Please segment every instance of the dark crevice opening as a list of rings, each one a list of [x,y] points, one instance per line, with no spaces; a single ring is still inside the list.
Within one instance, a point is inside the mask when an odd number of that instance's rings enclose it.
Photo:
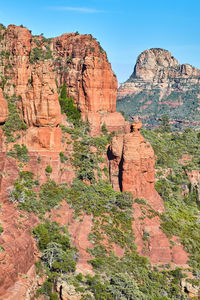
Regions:
[[[119,165],[119,169],[118,180],[121,193],[122,191],[122,180],[123,168],[124,158],[123,160],[123,155],[122,153],[121,159]]]
[[[123,156],[123,154],[122,154],[120,162],[118,168],[119,168],[118,177],[118,182],[121,193],[122,191],[122,181],[123,165],[124,161]],[[111,183],[111,161],[117,158],[113,155],[111,150],[109,146],[107,150],[107,155],[109,162],[109,179]]]
[[[62,294],[62,290],[63,288],[61,284],[59,291],[59,294],[60,300],[63,300]]]
[[[111,159],[112,161],[115,157],[112,153],[111,148],[110,150],[110,145],[107,150],[107,156],[109,163],[109,180],[111,184]]]
[[[186,286],[184,288],[184,292],[188,294],[189,294],[189,292]]]

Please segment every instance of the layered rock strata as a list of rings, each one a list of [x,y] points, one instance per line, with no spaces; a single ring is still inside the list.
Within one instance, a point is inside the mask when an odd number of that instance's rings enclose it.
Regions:
[[[141,124],[137,123],[132,128],[132,132],[129,132],[129,128],[122,115],[116,112],[116,103],[117,81],[105,53],[97,41],[91,35],[68,34],[52,39],[46,39],[41,36],[32,36],[28,29],[21,27],[10,25],[6,30],[0,30],[1,37],[0,41],[1,63],[0,69],[1,75],[0,83],[4,94],[17,102],[21,119],[27,124],[28,130],[16,133],[17,144],[24,144],[28,148],[30,160],[23,169],[33,172],[36,178],[42,184],[47,180],[48,176],[57,183],[65,182],[70,185],[75,175],[75,172],[69,160],[63,166],[60,160],[60,152],[64,152],[69,159],[73,154],[73,143],[69,134],[63,135],[59,124],[66,124],[66,120],[62,117],[58,97],[59,87],[65,82],[67,87],[68,95],[73,97],[85,121],[89,121],[92,131],[92,136],[101,133],[101,126],[105,124],[109,132],[121,130],[122,134],[114,137],[108,153],[110,164],[110,177],[113,187],[117,190],[131,191],[135,197],[145,198],[155,211],[164,212],[162,200],[154,189],[154,154],[150,144],[146,142],[139,132]],[[36,286],[34,264],[37,254],[34,241],[30,233],[31,228],[39,222],[35,216],[23,213],[21,217],[14,204],[8,203],[10,189],[19,174],[20,162],[7,156],[7,152],[13,148],[13,143],[9,143],[0,128],[0,185],[2,209],[0,218],[5,232],[0,237],[0,244],[6,250],[0,253],[1,264],[0,287],[0,297],[7,299],[32,299],[32,287]],[[142,211],[139,205],[134,204],[134,221],[133,225],[139,252],[149,257],[153,263],[170,262],[173,258],[176,264],[184,265],[187,257],[177,241],[177,251],[169,249],[169,242],[159,228],[160,222],[158,215],[150,220],[146,218],[141,225],[140,221]],[[61,207],[52,213],[52,219],[63,225],[68,225],[73,241],[80,253],[78,268],[81,272],[91,272],[91,268],[87,262],[90,257],[86,249],[92,246],[87,237],[91,231],[92,223],[91,217],[84,215],[81,223],[73,218],[73,212],[65,202]],[[8,114],[7,103],[0,90],[0,125],[5,122]],[[123,254],[123,249],[113,244],[113,249],[120,258]],[[148,232],[150,238],[146,247],[143,242],[144,232]],[[47,176],[45,169],[48,164],[52,167],[52,174]],[[30,274],[30,280],[25,281],[24,274]]]
[[[200,70],[188,64],[180,64],[169,51],[158,48],[152,48],[141,53],[138,57],[132,74],[128,80],[118,88],[117,107],[118,111],[124,111],[125,115],[130,118],[135,115],[139,115],[142,119],[145,126],[158,127],[160,119],[163,115],[168,115],[173,129],[183,129],[187,127],[193,127],[197,128],[200,124],[200,120],[198,112],[200,109],[200,104],[199,100],[200,96]]]
[[[123,84],[119,87],[118,92],[118,100],[126,96],[138,93],[144,88],[151,89],[152,86],[163,89],[163,94],[169,92],[170,88],[175,90],[179,88],[187,90],[190,84],[199,84],[200,70],[188,64],[184,64],[180,65],[179,63],[173,56],[169,51],[159,48],[153,48],[149,50],[146,50],[139,55],[133,72],[129,79]],[[185,86],[181,86],[181,83],[185,83]],[[176,86],[172,85],[176,84]]]
[[[0,54],[1,64],[0,68],[1,76],[0,83],[2,90],[0,88],[0,124],[4,124],[8,115],[8,105],[2,93],[15,100],[20,111],[20,116],[29,128],[18,135],[17,144],[25,144],[29,152],[29,161],[24,169],[32,172],[42,185],[47,179],[45,169],[48,164],[52,167],[51,179],[58,183],[66,182],[71,185],[75,172],[68,160],[63,169],[59,155],[62,151],[70,158],[74,145],[69,143],[63,137],[61,129],[57,126],[62,123],[66,126],[66,121],[61,114],[58,98],[58,89],[65,81],[67,88],[68,96],[73,97],[82,114],[83,119],[91,124],[92,134],[96,135],[101,132],[101,126],[105,123],[109,131],[126,130],[127,125],[122,116],[116,110],[117,81],[109,63],[106,54],[96,40],[91,35],[64,34],[60,37],[47,40],[41,36],[33,37],[28,29],[10,24],[6,30],[1,30]],[[34,241],[30,234],[31,228],[37,224],[37,219],[31,218],[26,222],[22,221],[24,228],[20,229],[21,220],[14,205],[8,203],[9,192],[18,176],[19,164],[15,159],[7,157],[7,152],[13,148],[13,143],[9,143],[0,128],[0,184],[2,209],[0,217],[4,231],[0,241],[1,245],[5,250],[1,254],[2,258],[1,262],[0,295],[8,299],[31,297],[26,295],[27,285],[18,274],[32,274],[30,279],[29,286],[37,284],[34,278],[34,262],[36,258]],[[71,224],[70,231],[74,239],[74,243],[80,251],[80,257],[78,267],[81,272],[88,272],[91,268],[87,261],[90,257],[86,251],[88,247],[88,237],[92,221],[87,217],[80,223],[72,219],[73,213],[64,203],[60,210],[61,217],[64,213],[63,221],[57,217],[58,211],[52,219],[58,220],[60,224],[67,225]],[[85,232],[87,226],[88,233]],[[26,260],[21,258],[26,256]]]
[[[0,113],[1,111],[0,120],[0,124],[6,123],[5,122],[8,116],[8,107],[7,102],[3,95],[2,89],[0,87]]]
[[[35,126],[39,127],[48,126],[56,126],[61,123],[61,116],[60,107],[58,103],[58,89],[64,82],[66,83],[68,96],[73,98],[78,107],[82,113],[83,120],[90,122],[95,134],[99,134],[101,126],[105,123],[110,131],[116,128],[124,130],[125,124],[124,120],[120,114],[116,112],[117,79],[110,66],[106,54],[97,41],[90,35],[81,35],[73,33],[69,34],[64,34],[59,37],[51,39],[46,39],[41,36],[32,36],[28,29],[19,26],[9,25],[7,30],[1,31],[2,39],[0,46],[1,55],[0,58],[2,62],[0,67],[1,77],[1,85],[8,96],[16,95],[20,97],[19,106],[23,119],[28,126]],[[109,121],[110,117],[113,119],[111,126]]]

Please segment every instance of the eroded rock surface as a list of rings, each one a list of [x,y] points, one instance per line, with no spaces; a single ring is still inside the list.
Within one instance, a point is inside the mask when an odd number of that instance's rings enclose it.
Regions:
[[[66,82],[68,96],[74,98],[75,102],[82,113],[84,120],[91,122],[91,125],[96,127],[94,134],[100,133],[100,128],[107,119],[106,114],[115,113],[112,118],[115,122],[114,127],[123,130],[125,125],[124,119],[116,112],[117,80],[115,75],[112,70],[106,54],[97,41],[90,35],[81,35],[72,33],[63,35],[52,39],[46,39],[41,36],[32,36],[29,30],[19,26],[9,25],[7,30],[3,34],[3,42],[0,46],[2,65],[0,68],[2,74],[1,83],[4,87],[4,93],[10,96],[17,95],[21,99],[18,105],[21,111],[22,118],[28,126],[35,126],[39,127],[48,126],[56,126],[61,123],[61,116],[60,107],[58,101],[58,87]],[[112,130],[113,126],[108,125],[108,130]]]
[[[200,123],[199,118],[197,113],[200,109],[200,104],[199,100],[200,96],[200,70],[188,64],[180,64],[169,51],[158,48],[152,48],[141,53],[138,57],[132,74],[128,80],[118,88],[117,107],[118,111],[124,111],[125,115],[130,118],[133,116],[138,115],[142,118],[144,125],[151,128],[156,127],[159,125],[160,118],[164,115],[168,115],[173,128],[183,129],[187,127],[198,127]]]
[[[179,63],[173,56],[169,51],[159,48],[152,48],[143,52],[138,56],[137,61],[133,73],[128,80],[128,81],[121,85],[118,91],[118,100],[125,96],[137,93],[143,89],[146,83],[150,89],[150,83],[156,87],[167,88],[168,86],[172,88],[173,83],[181,84],[181,81],[185,82],[188,87],[191,82],[199,84],[200,70],[188,64],[179,65]],[[187,89],[187,87],[184,88]]]
[[[160,228],[161,221],[158,213],[164,213],[164,206],[163,201],[157,192],[154,187],[155,179],[155,158],[153,149],[148,141],[147,143],[139,131],[142,126],[141,122],[136,122],[131,125],[131,132],[124,135],[119,135],[114,137],[108,153],[108,157],[110,162],[110,179],[113,186],[116,190],[129,191],[133,194],[134,198],[140,199],[133,204],[134,211],[133,216],[134,220],[133,224],[133,228],[135,235],[135,242],[138,247],[138,251],[141,255],[149,257],[151,262],[154,264],[164,264],[171,263],[178,265],[187,266],[188,257],[178,239],[179,238],[173,237],[177,241],[176,246],[172,247],[169,240]],[[143,203],[141,199],[145,200],[147,204]],[[144,205],[137,204],[142,202]],[[144,215],[144,210],[146,211]]]
[[[0,118],[0,124],[5,123],[6,120],[8,116],[8,107],[7,102],[3,95],[2,89],[0,89],[0,113],[1,111]]]
[[[114,137],[108,153],[110,164],[110,179],[113,186],[116,190],[132,192],[135,198],[144,198],[155,211],[163,212],[164,208],[162,200],[154,189],[154,153],[150,144],[146,142],[140,133],[141,123],[133,124],[130,133],[129,126],[120,113],[116,112],[117,81],[109,63],[106,54],[96,40],[91,35],[67,34],[51,39],[46,39],[41,36],[33,37],[28,29],[10,24],[7,29],[0,32],[4,39],[0,42],[1,62],[0,71],[2,75],[1,84],[4,94],[15,99],[20,112],[20,116],[29,128],[25,131],[20,131],[16,143],[27,147],[30,159],[23,170],[32,171],[41,185],[49,178],[58,183],[65,183],[71,184],[76,173],[70,161],[73,151],[73,141],[68,133],[63,134],[61,129],[58,125],[66,122],[61,113],[58,97],[58,89],[65,81],[67,88],[68,96],[72,96],[81,112],[83,120],[87,121],[91,124],[92,135],[99,135],[101,126],[105,124],[109,132],[113,131],[122,133]],[[23,213],[22,217],[13,204],[8,203],[9,192],[19,174],[19,161],[7,156],[8,151],[13,148],[13,143],[8,143],[0,127],[0,185],[2,209],[0,217],[4,230],[0,238],[0,244],[6,249],[0,253],[1,266],[0,279],[0,295],[6,299],[31,299],[32,293],[30,286],[36,286],[34,263],[37,255],[34,241],[29,230],[37,224],[38,219],[32,215]],[[139,252],[144,255],[149,256],[153,263],[167,263],[173,260],[177,265],[185,265],[187,258],[179,243],[170,250],[169,241],[159,228],[160,220],[157,215],[150,219],[145,218],[142,225],[140,220],[143,215],[140,205],[136,203],[134,207],[134,220],[133,227]],[[78,248],[80,255],[76,270],[85,273],[92,273],[92,268],[87,261],[91,258],[86,249],[93,246],[88,239],[92,226],[92,217],[84,214],[81,221],[73,218],[73,212],[64,201],[59,209],[52,211],[52,219],[58,221],[62,225],[69,226],[69,231],[74,245]],[[4,123],[7,117],[7,103],[0,89],[0,123]],[[113,251],[121,258],[125,251],[117,245],[112,244]],[[60,152],[64,152],[68,160],[63,165],[60,159]],[[52,168],[52,174],[47,174],[45,170],[49,164]],[[144,244],[143,236],[148,234],[149,240]],[[137,73],[145,78],[146,73],[142,74],[138,66]],[[24,277],[30,273],[30,278],[26,282]],[[167,62],[161,62],[164,66]]]

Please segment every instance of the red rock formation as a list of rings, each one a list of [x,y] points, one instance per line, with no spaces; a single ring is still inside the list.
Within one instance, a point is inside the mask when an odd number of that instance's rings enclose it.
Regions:
[[[2,74],[7,81],[4,87],[4,91],[7,95],[11,96],[15,94],[21,97],[21,101],[18,105],[21,110],[24,121],[30,126],[56,126],[61,122],[60,107],[58,102],[57,85],[61,85],[65,81],[67,86],[68,96],[72,96],[83,114],[83,118],[90,121],[92,127],[96,127],[95,132],[100,134],[100,127],[102,123],[107,121],[101,119],[108,119],[106,113],[116,113],[111,119],[116,120],[114,127],[123,130],[125,125],[124,120],[116,111],[117,80],[107,59],[106,54],[96,40],[90,35],[68,34],[64,34],[59,37],[47,41],[41,37],[32,37],[28,29],[14,25],[10,25],[5,33],[4,43],[0,44],[0,50],[7,51],[7,57],[4,58],[4,64],[12,65],[12,68],[1,67]],[[44,57],[48,51],[48,60]],[[100,118],[99,123],[95,121]],[[90,114],[94,114],[92,118]],[[117,126],[119,119],[119,126]]]
[[[0,89],[0,113],[1,111],[0,116],[0,124],[4,123],[6,120],[8,116],[8,107],[7,102],[4,97],[3,94],[2,89]]]
[[[136,64],[134,68],[134,72],[127,81],[120,86],[118,90],[118,100],[128,95],[137,94],[142,91],[145,87],[149,89],[153,88],[153,87],[161,89],[161,99],[164,95],[168,95],[173,90],[177,91],[177,86],[180,80],[180,91],[186,89],[187,89],[187,85],[197,83],[195,84],[199,84],[198,78],[200,75],[200,70],[188,64],[179,65],[179,63],[172,55],[169,51],[159,48],[152,48],[144,51],[138,56]],[[181,85],[181,80],[185,83],[185,87]],[[175,87],[172,86],[176,83]],[[187,81],[184,80],[187,78]],[[149,85],[152,84],[152,87]]]
[[[199,87],[200,81],[200,70],[188,64],[181,65],[172,55],[169,51],[159,48],[153,48],[143,51],[138,57],[133,72],[129,79],[118,87],[117,106],[117,111],[124,111],[125,115],[130,118],[136,114],[139,115],[144,124],[145,127],[153,129],[158,127],[159,122],[164,114],[168,115],[170,120],[171,127],[176,130],[178,128],[182,131],[188,127],[192,127],[198,129],[200,124],[196,110],[200,110],[200,106],[197,99],[200,97]],[[190,101],[194,106],[189,110],[187,109],[188,105],[188,95],[190,95]],[[186,111],[185,112],[183,121],[182,111]],[[174,115],[174,108],[176,112]]]
[[[19,278],[21,274],[26,274],[34,263],[35,259],[35,255],[36,249],[34,240],[30,233],[30,229],[37,223],[37,218],[33,215],[23,213],[23,217],[20,217],[20,213],[16,209],[13,204],[6,203],[2,205],[1,214],[1,222],[3,226],[4,230],[3,234],[0,237],[0,244],[4,249],[4,251],[0,251],[0,266],[1,270],[0,275],[0,299],[4,294],[3,299],[13,299],[15,298],[4,297],[6,292],[8,288],[14,284]],[[14,299],[20,299],[19,297]],[[12,290],[10,294],[12,294]]]
[[[8,52],[7,64],[12,65],[12,68],[3,68],[2,71],[4,77],[8,79],[9,86],[7,83],[4,88],[5,93],[11,96],[15,94],[21,97],[21,103],[20,107],[22,112],[22,116],[24,120],[29,126],[33,125],[38,126],[55,126],[61,122],[60,107],[58,101],[57,89],[55,81],[55,76],[52,70],[52,63],[49,61],[44,61],[34,64],[30,64],[31,43],[32,37],[30,31],[25,28],[13,25],[9,25],[4,39],[5,45],[5,49],[1,49]],[[2,44],[0,48],[3,48]]]
[[[164,208],[161,199],[154,189],[154,154],[150,144],[146,142],[139,132],[141,124],[132,125],[134,132],[128,132],[128,126],[121,114],[115,111],[116,101],[117,81],[105,54],[99,44],[89,35],[65,34],[57,38],[47,41],[42,37],[32,37],[28,29],[21,27],[10,25],[4,35],[4,39],[0,46],[0,50],[5,52],[0,70],[4,77],[4,92],[9,96],[17,95],[19,97],[18,106],[21,112],[21,118],[28,124],[28,129],[20,134],[17,143],[26,145],[28,149],[30,158],[24,169],[33,172],[42,185],[47,179],[45,169],[47,165],[51,165],[53,170],[49,177],[59,183],[66,182],[70,185],[75,174],[69,159],[65,165],[61,163],[59,153],[63,151],[70,159],[73,149],[73,144],[67,143],[58,125],[63,121],[58,100],[57,87],[66,82],[68,95],[73,97],[82,114],[82,118],[90,122],[93,136],[99,134],[101,127],[104,123],[109,131],[120,131],[127,134],[114,136],[109,154],[111,181],[115,189],[131,191],[135,197],[145,198],[154,210],[162,212]],[[18,176],[18,163],[15,159],[7,157],[7,151],[12,148],[14,144],[7,144],[5,137],[0,129],[0,187],[1,195],[0,202],[4,204],[0,218],[3,224],[4,232],[0,237],[0,244],[5,248],[5,252],[0,253],[2,261],[0,276],[0,298],[2,294],[9,299],[23,299],[25,293],[24,284],[22,289],[16,288],[12,294],[5,294],[6,290],[19,280],[19,273],[31,272],[35,258],[34,254],[35,246],[29,231],[37,222],[37,218],[23,214],[25,219],[21,228],[19,212],[15,209],[14,205],[8,204],[9,190]],[[172,258],[179,264],[185,264],[185,257],[180,255],[179,244],[173,253],[169,249],[169,242],[159,228],[160,222],[158,217],[153,217],[150,222],[146,217],[142,225],[139,218],[143,215],[140,207],[135,204],[134,222],[133,226],[136,233],[136,242],[138,246],[138,251],[143,254],[145,246],[142,238],[145,230],[149,233],[150,237],[146,255],[155,263],[162,262],[169,262]],[[79,222],[72,219],[73,213],[67,204],[63,203],[59,209],[52,212],[52,218],[64,225],[70,225],[69,229],[75,244],[80,252],[80,259],[78,265],[78,270],[85,272],[91,269],[87,262],[90,257],[86,250],[92,246],[88,239],[92,224],[91,216],[83,215],[83,221]],[[2,123],[6,118],[6,105],[0,91],[0,104]],[[123,255],[123,249],[113,245],[113,249],[119,256]],[[166,259],[161,259],[163,254]]]
[[[155,162],[154,152],[150,144],[142,136],[139,131],[142,125],[139,121],[136,123],[131,125],[131,132],[124,135],[119,135],[114,137],[110,148],[108,154],[110,162],[110,177],[113,187],[117,190],[128,191],[132,192],[134,198],[144,198],[150,206],[146,206],[147,213],[149,209],[153,209],[156,213],[160,213],[164,212],[164,206],[163,201],[154,188],[155,176],[154,166]],[[134,210],[133,219],[134,217],[133,228],[135,235],[135,240],[139,253],[144,256],[148,256],[153,264],[160,264],[173,263],[176,265],[186,266],[188,257],[179,241],[177,247],[171,247],[169,240],[159,227],[161,222],[159,217],[150,213],[150,217],[144,216],[143,211],[145,208],[141,209],[141,205],[134,203],[133,208]],[[144,242],[146,237],[147,237],[146,243]]]
[[[61,59],[58,64],[59,68],[64,65],[67,69],[62,73],[58,74],[58,79],[62,82],[65,80],[69,96],[73,96],[82,112],[89,112],[87,111],[96,112],[102,111],[109,112],[116,112],[116,98],[117,80],[113,73],[110,65],[108,62],[106,54],[96,40],[90,35],[79,35],[71,33],[73,34],[64,34],[57,38],[53,39],[53,47],[54,51]]]
[[[145,140],[139,131],[142,125],[139,121],[138,123],[130,125],[133,131],[124,135],[118,135],[113,138],[110,150],[110,156],[111,182],[114,188],[132,192],[135,198],[143,198],[151,202],[150,204],[154,206],[153,208],[160,212],[164,211],[163,203],[161,199],[155,190],[154,186],[155,176],[155,172],[154,168],[155,162],[154,152],[149,142],[145,141]],[[158,201],[154,203],[152,200],[156,198]],[[117,183],[116,177],[119,181]]]

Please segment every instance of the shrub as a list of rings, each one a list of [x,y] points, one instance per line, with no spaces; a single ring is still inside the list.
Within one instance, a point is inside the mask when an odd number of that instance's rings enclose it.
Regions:
[[[107,135],[108,133],[108,131],[105,123],[101,126],[101,130],[104,135]]]
[[[27,148],[23,143],[21,147],[19,144],[14,144],[14,149],[13,149],[8,152],[8,156],[13,157],[17,159],[22,162],[27,162],[29,161],[28,150]]]
[[[20,209],[30,212],[34,212],[36,214],[43,214],[47,211],[49,211],[60,203],[64,199],[65,195],[65,191],[66,187],[64,186],[58,186],[53,180],[49,180],[44,184],[40,187],[40,191],[39,195],[32,189],[38,185],[38,180],[34,180],[33,172],[26,171],[21,172],[19,177],[14,183],[14,187],[10,194],[10,202],[17,202]]]
[[[136,299],[145,300],[143,299],[147,300],[147,298],[145,294],[144,294],[140,291],[138,286],[134,279],[132,278],[127,274],[122,273],[118,273],[118,274],[113,275],[110,280],[110,282],[107,288],[107,289],[113,297],[115,299],[125,299],[134,300]]]
[[[46,183],[41,186],[39,196],[40,196],[40,200],[42,204],[45,208],[45,210],[50,210],[57,205],[64,199],[65,195],[65,188],[66,187],[57,185],[54,181],[49,179]]]
[[[6,30],[6,26],[1,23],[0,24],[0,30]]]
[[[4,230],[1,224],[0,225],[0,234],[3,233]]]
[[[51,166],[50,165],[46,165],[48,166],[45,168],[46,173],[50,174],[50,172],[51,174],[53,170]]]
[[[63,154],[65,153],[61,152],[59,154],[61,163],[65,163],[67,159],[67,157]]]
[[[66,114],[68,120],[74,124],[74,125],[78,125],[81,119],[81,114],[76,105],[74,105],[74,101],[72,97],[68,98],[67,96],[67,92],[65,83],[64,83],[61,90],[61,94],[59,100],[61,108],[61,112]]]
[[[47,219],[45,222],[41,223],[33,229],[33,234],[37,242],[37,244],[42,253],[41,260],[46,270],[48,275],[47,279],[41,288],[37,291],[37,295],[42,294],[46,295],[50,297],[50,299],[56,299],[56,294],[52,294],[53,284],[57,278],[63,274],[75,271],[76,263],[76,249],[71,246],[69,236],[65,228],[61,228],[57,222],[51,222]]]
[[[27,128],[26,124],[21,120],[19,116],[19,112],[16,105],[16,102],[19,101],[19,98],[13,97],[11,98],[7,98],[8,104],[8,108],[9,112],[8,117],[5,123],[2,127],[2,128],[7,139],[7,143],[16,141],[13,135],[14,132],[22,130],[26,130]]]
[[[30,63],[32,64],[37,62],[38,61],[42,60],[49,59],[53,58],[51,49],[50,49],[49,45],[45,45],[45,50],[44,50],[41,48],[36,47],[31,50],[29,60],[30,58]]]

